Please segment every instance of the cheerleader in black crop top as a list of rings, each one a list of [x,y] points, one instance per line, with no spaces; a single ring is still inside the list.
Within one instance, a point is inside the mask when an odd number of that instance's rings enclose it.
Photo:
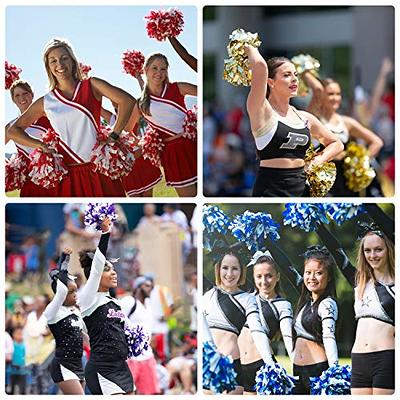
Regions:
[[[252,72],[251,88],[247,101],[247,108],[260,162],[260,167],[253,190],[253,196],[276,197],[299,197],[305,194],[304,157],[312,138],[319,140],[326,148],[311,160],[312,165],[319,165],[330,160],[343,150],[343,146],[340,141],[321,124],[312,114],[297,110],[289,105],[290,98],[297,96],[298,82],[297,72],[291,61],[283,57],[272,58],[266,62],[255,47],[249,46],[246,49]]]
[[[355,300],[354,307],[357,323],[356,336],[352,351],[352,394],[391,394],[394,390],[394,330],[395,316],[394,253],[393,243],[389,238],[393,238],[393,223],[375,204],[367,204],[366,207],[369,214],[379,226],[374,224],[370,225],[364,224],[361,233],[362,237],[358,253],[358,264],[356,268],[352,265],[338,241],[325,227],[321,226],[317,232],[334,256],[337,264],[349,283],[355,288]]]
[[[83,319],[86,325],[90,339],[91,354],[85,369],[85,376],[87,384],[92,394],[131,394],[134,390],[133,378],[126,362],[128,355],[128,346],[125,336],[124,330],[127,319],[121,310],[118,300],[110,296],[109,289],[117,287],[117,275],[110,261],[106,260],[106,254],[110,233],[110,221],[107,217],[103,222],[102,227],[103,232],[98,247],[93,255],[84,252],[80,254],[81,265],[88,280],[81,292],[80,301]]]
[[[71,249],[65,249],[60,258],[58,268],[50,272],[52,280],[51,288],[55,294],[52,300],[47,306],[44,312],[49,328],[55,339],[55,356],[52,361],[50,369],[52,379],[60,388],[63,394],[84,394],[84,374],[82,364],[83,342],[82,331],[84,326],[80,312],[76,307],[77,294],[76,296],[77,286],[74,281],[75,277],[68,275],[68,266]]]
[[[240,354],[238,344],[238,337],[244,326],[247,322],[257,349],[265,364],[272,364],[273,362],[269,341],[265,331],[262,326],[260,320],[255,296],[245,292],[239,289],[239,285],[244,283],[245,275],[245,271],[241,265],[237,256],[232,253],[227,253],[216,265],[216,280],[217,286],[206,292],[203,297],[203,308],[205,318],[218,352],[224,355],[230,355],[234,361],[234,367],[237,373],[236,380],[238,384],[237,388],[228,394],[241,394],[243,391],[242,370],[239,358]]]
[[[253,273],[254,283],[257,291],[256,298],[260,320],[270,342],[275,339],[281,334],[289,357],[292,359],[293,346],[292,337],[292,324],[293,316],[292,307],[289,301],[280,296],[279,282],[280,276],[274,261],[268,251],[264,253],[257,250],[248,266],[253,268]],[[262,367],[263,361],[256,348],[247,325],[246,324],[239,338],[239,344],[243,374],[244,391],[248,393],[255,393],[255,380],[257,371]]]

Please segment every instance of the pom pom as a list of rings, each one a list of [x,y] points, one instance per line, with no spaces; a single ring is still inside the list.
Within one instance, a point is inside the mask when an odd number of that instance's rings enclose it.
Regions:
[[[54,187],[62,180],[63,180],[68,173],[68,171],[63,161],[63,156],[57,153],[56,151],[59,141],[59,137],[53,129],[49,129],[41,135],[42,141],[47,145],[50,152],[45,153],[39,148],[33,151],[31,155],[31,161],[29,167],[29,176],[34,184],[41,186],[47,189]]]
[[[192,109],[188,110],[187,111],[185,119],[183,125],[183,136],[191,140],[195,140],[197,137],[197,107],[195,104]]]
[[[308,88],[306,83],[303,79],[302,74],[308,70],[314,77],[319,78],[318,72],[320,67],[320,64],[318,60],[314,58],[309,55],[299,54],[291,59],[292,63],[294,64],[297,72],[299,76],[299,83],[298,96],[306,96],[308,93]]]
[[[154,38],[159,41],[162,41],[169,37],[176,37],[182,32],[184,23],[183,15],[181,11],[175,8],[170,8],[166,10],[151,10],[144,18],[146,21],[147,19],[146,26],[147,33],[150,38]]]
[[[133,136],[126,132],[121,133],[117,141],[107,141],[112,129],[107,127],[101,126],[100,131],[97,137],[97,141],[92,150],[91,157],[94,172],[97,172],[107,176],[114,180],[126,175],[130,173],[133,167],[135,159],[134,153],[137,148],[133,140]]]
[[[237,374],[233,367],[233,361],[231,356],[224,356],[216,351],[216,347],[208,342],[204,342],[203,347],[203,371],[202,378],[203,388],[210,390],[215,393],[229,392],[235,389],[237,383],[235,379]]]
[[[143,150],[143,155],[144,159],[149,159],[152,164],[157,167],[161,167],[161,153],[164,147],[164,144],[158,132],[152,127],[149,124],[146,129],[143,137],[139,143]]]
[[[263,212],[254,213],[247,210],[241,215],[236,216],[229,227],[232,231],[232,235],[238,240],[245,243],[250,251],[254,252],[263,247],[265,239],[266,237],[274,241],[278,240],[280,237],[278,231],[279,224],[273,220],[270,214],[262,213]]]
[[[8,161],[6,158],[5,181],[5,188],[6,192],[21,189],[27,179],[29,162],[26,156],[24,156],[18,153],[14,153]]]
[[[266,364],[258,370],[256,376],[256,387],[257,395],[286,395],[291,394],[295,386],[296,378],[287,374],[286,370],[278,364],[272,365],[266,365]]]
[[[351,394],[351,367],[347,365],[346,366],[342,366],[335,364],[322,373],[320,377],[310,377],[311,389],[311,395],[347,395]]]
[[[117,217],[114,204],[112,203],[88,203],[85,210],[85,216],[84,220],[86,225],[95,227],[96,230],[101,231],[101,224],[105,217],[108,217],[112,221],[116,221]]]
[[[83,79],[88,79],[89,77],[89,75],[88,75],[92,68],[91,67],[91,66],[84,64],[80,62],[79,65],[79,66],[82,76]]]
[[[144,54],[139,51],[131,50],[126,50],[123,55],[121,62],[123,67],[124,72],[131,75],[135,77],[138,75],[143,74],[143,68],[145,60]]]
[[[363,204],[349,203],[332,203],[330,204],[326,204],[326,211],[328,215],[332,220],[336,222],[337,225],[341,225],[345,222],[353,218],[362,213],[366,212],[365,208]]]
[[[324,204],[316,203],[311,204],[309,203],[287,203],[285,206],[286,209],[283,213],[284,225],[289,225],[292,227],[298,226],[301,229],[307,232],[315,231],[319,223],[323,223],[328,224],[329,220],[326,214],[326,210]]]
[[[229,225],[231,221],[227,215],[217,206],[209,206],[205,205],[203,208],[203,224],[204,230],[203,241],[204,247],[209,251],[211,251],[215,243],[218,239],[218,234],[223,235],[227,234]]]
[[[138,325],[133,329],[126,325],[124,331],[126,339],[128,346],[128,358],[137,357],[149,348],[149,338],[144,332],[142,326]]]
[[[8,63],[8,61],[5,61],[5,89],[8,90],[12,86],[13,82],[19,79],[19,75],[22,71],[21,69],[12,64]]]

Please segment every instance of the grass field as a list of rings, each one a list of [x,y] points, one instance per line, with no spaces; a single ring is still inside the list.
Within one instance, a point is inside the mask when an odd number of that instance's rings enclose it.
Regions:
[[[288,356],[276,356],[276,358],[279,364],[284,367],[286,371],[290,374],[294,373],[293,372],[292,369],[292,363],[289,358]],[[351,365],[351,359],[349,358],[339,358],[339,364],[342,365]]]

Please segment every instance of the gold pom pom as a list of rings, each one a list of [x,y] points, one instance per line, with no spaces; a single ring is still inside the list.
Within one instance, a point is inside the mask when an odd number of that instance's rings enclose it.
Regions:
[[[295,66],[297,72],[299,76],[299,83],[298,96],[306,96],[308,93],[308,88],[301,76],[304,72],[308,71],[316,77],[318,78],[318,73],[320,66],[320,64],[318,60],[314,58],[307,54],[307,55],[303,54],[299,54],[291,59],[292,62]]]

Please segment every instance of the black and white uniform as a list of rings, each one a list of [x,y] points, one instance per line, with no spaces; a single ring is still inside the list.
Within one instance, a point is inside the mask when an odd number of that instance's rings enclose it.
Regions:
[[[292,329],[293,313],[291,303],[285,299],[279,296],[272,299],[264,299],[260,294],[256,294],[256,298],[261,324],[271,342],[279,331],[281,332],[287,352],[292,360],[293,345],[292,338]],[[247,392],[255,392],[255,380],[257,371],[263,366],[263,360],[261,359],[248,364],[242,364],[244,390]]]
[[[274,111],[272,117],[266,126],[253,133],[256,145],[258,158],[264,160],[281,158],[298,159],[304,160],[306,152],[310,145],[311,139],[311,134],[308,126],[308,122],[303,120],[299,114],[299,124],[295,126],[290,126],[283,120],[281,116]],[[305,192],[305,176],[304,167],[292,168],[273,168],[260,166],[257,175],[253,190],[252,197],[301,197]]]
[[[80,312],[76,307],[63,306],[68,290],[66,286],[59,280],[57,282],[57,290],[52,301],[49,303],[44,312],[49,328],[55,339],[55,356],[51,364],[50,371],[52,379],[56,383],[71,380],[84,380],[84,374],[82,364],[83,342],[82,333],[84,326]]]
[[[99,245],[94,255],[89,278],[80,295],[80,303],[83,319],[86,325],[90,339],[91,354],[85,369],[85,376],[87,384],[92,394],[103,394],[107,395],[129,393],[134,391],[134,385],[132,376],[126,362],[128,355],[128,347],[124,331],[126,317],[122,312],[118,300],[110,296],[108,292],[97,292],[106,260],[106,251],[110,234],[103,232]]]
[[[338,309],[336,301],[332,297],[327,297],[320,302],[316,310],[310,299],[299,312],[294,323],[295,340],[302,338],[322,344],[326,353],[327,361],[316,364],[301,366],[294,364],[293,369],[293,375],[299,376],[299,380],[295,387],[294,394],[310,394],[310,385],[309,378],[319,376],[328,368],[338,362],[338,353],[335,335],[335,327],[338,316]],[[319,324],[316,326],[312,323],[314,313],[317,313]]]
[[[267,335],[261,324],[255,296],[240,290],[233,293],[228,292],[218,287],[215,287],[205,293],[203,297],[204,314],[208,327],[227,331],[233,333],[238,336],[246,323],[247,323],[258,351],[266,364],[274,364],[272,353]],[[240,360],[234,360],[234,367],[238,375],[236,379],[240,387],[243,385],[242,376],[242,370]]]

